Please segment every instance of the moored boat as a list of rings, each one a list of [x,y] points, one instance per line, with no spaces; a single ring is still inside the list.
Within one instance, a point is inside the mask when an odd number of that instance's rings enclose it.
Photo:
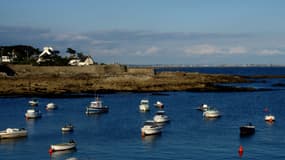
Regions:
[[[203,104],[196,109],[204,112],[208,110],[209,108],[210,110],[210,106],[207,105],[207,104]]]
[[[145,120],[143,127],[141,128],[141,132],[142,136],[154,135],[161,134],[162,128],[162,127],[158,125],[152,120],[147,120],[146,122]]]
[[[74,149],[76,148],[76,144],[73,140],[69,140],[71,141],[64,143],[54,144],[50,145],[50,147],[49,152],[51,153],[57,151],[62,151]]]
[[[57,105],[54,103],[51,102],[46,105],[46,110],[52,110],[57,109]]]
[[[31,99],[28,103],[32,106],[37,106],[39,103],[37,99]]]
[[[275,116],[271,114],[267,115],[266,114],[264,118],[265,120],[266,121],[271,122],[275,121]]]
[[[72,132],[74,130],[74,126],[70,124],[68,124],[63,127],[61,129],[62,132]]]
[[[149,107],[149,100],[145,99],[142,99],[140,102],[139,108],[141,112],[142,111],[145,112],[150,110]]]
[[[153,105],[156,107],[160,108],[164,108],[164,104],[160,101],[158,101]]]
[[[248,125],[244,125],[240,127],[240,135],[242,136],[246,136],[251,135],[255,133],[255,126],[250,123],[246,124]]]
[[[41,117],[41,113],[40,110],[33,108],[32,109],[28,109],[25,114],[25,117],[28,119],[33,119],[40,118]]]
[[[92,114],[107,113],[109,111],[109,107],[102,104],[104,103],[102,102],[98,96],[95,101],[90,102],[89,106],[86,107],[86,112],[84,113],[88,114]]]
[[[216,109],[214,108],[210,108],[212,109],[207,109],[207,110],[203,112],[203,116],[207,118],[217,118],[221,116],[220,112]]]
[[[165,111],[157,111],[154,117],[153,118],[154,122],[159,123],[165,123],[170,121],[169,117],[165,114]]]
[[[6,139],[15,138],[26,137],[27,135],[27,130],[23,128],[8,128],[2,131],[0,131],[0,139]]]

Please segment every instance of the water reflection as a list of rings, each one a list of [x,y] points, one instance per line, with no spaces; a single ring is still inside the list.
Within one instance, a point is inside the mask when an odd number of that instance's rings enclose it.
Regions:
[[[65,158],[71,157],[76,151],[76,149],[70,149],[72,150],[59,151],[53,152],[51,155],[52,160],[54,158],[55,159],[62,158],[66,157]]]
[[[150,135],[143,137],[142,138],[143,143],[146,144],[152,144],[156,141],[161,138],[161,134],[157,134],[159,135]]]

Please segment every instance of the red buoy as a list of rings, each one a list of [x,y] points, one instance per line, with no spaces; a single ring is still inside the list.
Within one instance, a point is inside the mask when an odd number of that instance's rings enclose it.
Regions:
[[[243,148],[240,144],[240,146],[238,150],[238,151],[240,158],[243,154]]]
[[[51,148],[50,147],[48,151],[50,155],[53,153],[53,149]]]

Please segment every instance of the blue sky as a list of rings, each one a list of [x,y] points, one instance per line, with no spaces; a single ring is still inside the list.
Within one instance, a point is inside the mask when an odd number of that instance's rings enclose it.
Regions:
[[[23,44],[41,48],[45,46],[50,46],[59,51],[64,55],[67,47],[92,56],[97,62],[110,63],[116,62],[124,64],[205,64],[209,65],[230,64],[269,64],[284,65],[285,51],[285,1],[281,0],[158,0],[53,0],[46,1],[39,0],[2,0],[0,12],[0,45],[10,45]]]

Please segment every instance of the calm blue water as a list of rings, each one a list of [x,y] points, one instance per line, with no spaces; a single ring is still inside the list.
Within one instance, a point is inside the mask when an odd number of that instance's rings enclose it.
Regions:
[[[245,76],[254,75],[285,75],[285,67],[183,67],[178,68],[172,67],[174,68],[160,68],[156,69],[157,72],[166,71],[175,71],[194,72],[204,73],[217,74],[222,74],[241,75]]]
[[[85,106],[94,98],[39,98],[40,104],[38,107],[43,113],[43,118],[36,120],[25,120],[24,115],[25,111],[29,108],[28,104],[29,98],[22,97],[16,98],[0,98],[0,104],[1,108],[0,117],[0,131],[9,127],[23,127],[27,129],[29,133],[27,138],[12,140],[0,140],[0,159],[20,159],[24,160],[33,159],[66,159],[71,157],[75,157],[79,159],[131,159],[159,159],[163,160],[184,159],[202,160],[207,159],[221,160],[224,159],[284,159],[285,155],[284,151],[285,145],[285,115],[285,90],[281,88],[277,90],[260,92],[227,92],[223,93],[209,92],[198,93],[196,92],[166,92],[167,95],[153,95],[150,93],[127,93],[107,94],[101,95],[104,103],[110,107],[109,113],[95,116],[89,116],[85,115]],[[140,129],[144,121],[152,118],[155,113],[158,109],[152,106],[150,113],[143,113],[139,112],[138,107],[139,101],[143,98],[148,98],[152,104],[159,100],[165,103],[165,110],[167,114],[171,119],[170,123],[164,126],[162,135],[142,138],[140,135]],[[77,143],[77,150],[66,153],[54,153],[51,158],[48,151],[50,144],[68,141],[70,139],[74,139]],[[201,112],[194,109],[203,103],[219,108],[223,115],[220,119],[210,120],[204,119]],[[256,125],[256,132],[253,136],[245,138],[240,138],[239,133],[239,126],[249,122],[249,121]],[[265,114],[263,111],[266,106],[276,117],[276,122],[272,124],[268,124],[263,119]],[[74,133],[62,134],[60,128],[67,123],[71,123],[75,126]],[[49,102],[55,102],[60,108],[54,111],[45,111],[45,105]],[[240,158],[237,151],[241,144],[244,149],[244,155]]]

